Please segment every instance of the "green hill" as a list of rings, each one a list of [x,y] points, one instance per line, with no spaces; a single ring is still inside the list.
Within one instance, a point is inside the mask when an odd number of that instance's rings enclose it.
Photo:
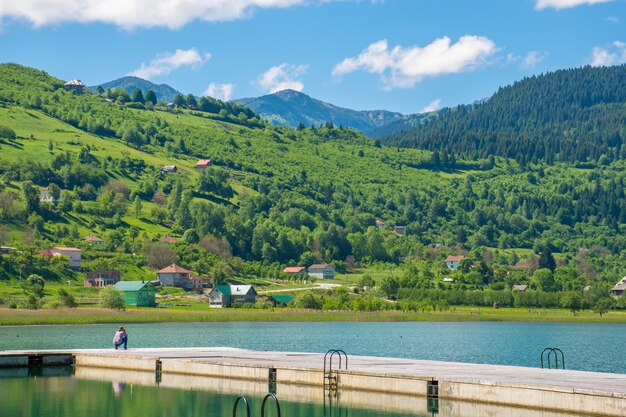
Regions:
[[[435,117],[427,118],[417,125],[389,135],[382,140],[386,143],[406,147],[412,147],[474,158],[483,158],[489,155],[497,155],[517,160],[521,164],[532,162],[545,162],[549,164],[559,161],[578,163],[624,160],[626,154],[622,145],[625,136],[624,121],[626,114],[626,65],[608,67],[585,67],[558,71],[524,79],[509,86],[501,88],[489,99],[473,105],[465,105],[439,111]]]
[[[625,164],[621,161],[582,169],[562,162],[552,166],[533,164],[520,167],[515,161],[491,156],[472,162],[443,153],[382,146],[352,129],[332,127],[297,129],[271,126],[246,107],[203,98],[194,105],[183,103],[173,108],[145,108],[88,92],[79,94],[63,90],[63,81],[37,70],[13,64],[0,65],[0,239],[4,245],[20,248],[21,252],[0,259],[0,281],[42,271],[48,277],[80,276],[61,265],[51,264],[35,254],[38,250],[60,245],[84,248],[84,269],[119,268],[129,278],[153,279],[155,270],[174,261],[199,274],[212,277],[215,282],[283,278],[282,267],[332,261],[340,272],[349,272],[354,265],[378,271],[388,268],[399,271],[392,275],[376,273],[381,289],[390,297],[400,288],[427,290],[443,287],[443,278],[453,275],[459,289],[503,290],[521,282],[546,291],[577,290],[596,284],[601,294],[621,276],[626,263],[620,255],[626,248]],[[536,265],[539,254],[556,253],[559,266],[547,281],[531,277],[529,270],[513,268],[518,259]],[[478,267],[449,272],[443,260],[450,254],[465,254]],[[90,233],[104,239],[102,246],[90,247],[82,238]],[[198,159],[211,159],[214,165],[202,171],[194,169]],[[55,198],[53,203],[39,201],[44,186]],[[175,236],[179,243],[170,245],[158,241],[164,235]],[[162,172],[165,165],[176,165],[176,172]],[[394,231],[394,225],[406,227],[403,235]]]
[[[104,90],[120,88],[131,94],[136,89],[140,89],[145,96],[146,91],[150,90],[154,91],[158,100],[165,102],[172,102],[177,95],[183,95],[179,91],[166,84],[156,84],[142,78],[131,76],[126,76],[105,83],[88,87],[91,91],[95,92],[98,87],[102,87]]]

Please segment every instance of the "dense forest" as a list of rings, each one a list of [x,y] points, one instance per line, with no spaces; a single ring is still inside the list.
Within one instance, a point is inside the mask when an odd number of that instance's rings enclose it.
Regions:
[[[626,115],[626,65],[607,67],[586,67],[564,70],[524,79],[509,86],[501,88],[490,98],[480,103],[441,110],[431,117],[423,118],[419,124],[399,132],[393,133],[382,139],[387,144],[437,151],[473,159],[495,155],[513,159],[523,166],[529,163],[541,163],[552,164],[556,162],[603,165],[626,158],[626,149],[621,146],[626,135],[625,125]]]
[[[530,79],[499,91],[485,104],[442,112],[434,122],[424,122],[422,129],[438,124],[456,132],[454,140],[444,131],[432,135],[448,141],[432,148],[434,152],[383,145],[353,130],[327,124],[297,129],[272,126],[243,106],[212,99],[178,96],[172,106],[150,100],[151,94],[118,90],[79,93],[64,90],[64,82],[41,71],[12,64],[0,65],[0,242],[21,250],[0,258],[0,281],[34,273],[56,280],[81,276],[57,260],[49,261],[37,251],[60,245],[84,248],[84,270],[115,267],[132,279],[153,278],[155,270],[176,261],[199,274],[211,277],[215,283],[262,277],[284,279],[283,266],[329,262],[344,274],[356,267],[390,269],[400,272],[364,282],[362,288],[376,287],[386,296],[402,299],[414,306],[425,300],[444,300],[448,303],[491,303],[496,295],[502,304],[554,306],[560,302],[559,291],[573,292],[591,304],[604,297],[626,270],[626,202],[624,198],[626,171],[620,148],[623,125],[623,79],[625,66],[600,69],[583,68]],[[478,142],[461,140],[479,120],[487,125]],[[453,272],[444,265],[447,255],[465,255],[465,262]],[[513,284],[528,284],[537,292],[532,296],[512,296]],[[94,248],[82,239],[89,234],[103,238],[103,244]],[[580,89],[593,80],[597,94],[587,97]],[[194,169],[197,160],[211,158],[213,165],[203,170]],[[571,111],[556,104],[565,100],[579,100]],[[175,236],[176,245],[159,241],[164,235]],[[486,117],[488,110],[500,115],[497,123]],[[525,147],[532,137],[538,138],[530,153]],[[453,288],[442,280],[450,276],[456,281]],[[516,105],[507,105],[504,98],[514,96]],[[176,166],[176,172],[163,171],[164,165]],[[41,201],[44,187],[52,198]],[[559,157],[546,158],[552,148]],[[510,141],[500,142],[508,130]],[[400,234],[392,226],[405,226]]]

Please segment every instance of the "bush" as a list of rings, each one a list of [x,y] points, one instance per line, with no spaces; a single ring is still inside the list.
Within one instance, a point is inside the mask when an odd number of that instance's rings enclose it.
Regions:
[[[0,138],[4,138],[12,140],[16,138],[16,134],[14,130],[8,127],[4,126],[0,126]]]
[[[125,309],[125,303],[123,295],[121,293],[111,286],[108,286],[101,291],[100,295],[100,299],[99,306],[105,308],[123,310]]]

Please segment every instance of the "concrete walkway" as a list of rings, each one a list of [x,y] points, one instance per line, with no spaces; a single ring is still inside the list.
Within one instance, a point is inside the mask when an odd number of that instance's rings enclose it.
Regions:
[[[617,374],[493,365],[430,361],[349,355],[347,370],[343,359],[341,370],[335,354],[332,366],[339,393],[344,389],[426,397],[433,384],[437,386],[438,398],[508,405],[595,415],[626,416],[626,374]],[[37,354],[41,355],[67,353],[74,356],[77,368],[88,367],[152,371],[159,370],[162,374],[189,375],[266,382],[274,381],[279,384],[323,386],[326,379],[324,372],[324,354],[296,352],[273,352],[226,348],[168,348],[164,349],[33,351],[0,351],[0,365],[10,357]]]

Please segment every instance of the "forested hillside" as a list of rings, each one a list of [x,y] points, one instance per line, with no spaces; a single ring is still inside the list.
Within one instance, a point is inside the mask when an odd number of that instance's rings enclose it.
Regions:
[[[518,155],[505,152],[511,159],[493,156],[488,150],[431,152],[382,146],[356,131],[332,126],[296,129],[268,125],[248,108],[207,98],[181,97],[174,108],[162,107],[136,94],[130,102],[122,92],[111,90],[102,94],[65,92],[62,81],[37,70],[12,64],[0,65],[0,241],[21,251],[0,258],[0,281],[35,273],[56,279],[79,276],[62,264],[46,261],[37,251],[54,246],[76,246],[84,249],[84,269],[121,268],[126,278],[153,278],[155,270],[176,261],[196,273],[210,277],[217,283],[263,277],[283,278],[283,266],[330,262],[341,272],[383,265],[398,271],[375,282],[388,297],[424,298],[422,291],[446,291],[445,277],[454,276],[456,290],[504,291],[512,305],[511,285],[525,283],[543,294],[594,288],[589,297],[604,297],[626,269],[626,239],[625,162],[611,154],[599,164],[587,164],[582,168],[566,163],[567,157],[541,164],[543,157],[517,164]],[[600,104],[601,89],[581,112],[607,110],[607,121],[617,116],[617,105]],[[588,120],[574,112],[572,117],[562,114],[576,135]],[[465,255],[467,261],[453,272],[444,265],[447,255]],[[89,234],[103,238],[103,245],[94,248],[82,239]],[[212,159],[213,165],[203,170],[194,169],[198,159]],[[559,298],[549,297],[533,303],[553,306]],[[175,236],[177,243],[169,244],[158,241],[163,235]],[[527,123],[551,133],[553,124]],[[53,198],[48,203],[40,198],[44,186]],[[617,77],[625,67],[605,70]],[[591,77],[592,69],[580,69],[581,77]],[[176,165],[176,172],[162,172],[165,165]],[[452,110],[470,115],[479,108]],[[405,226],[404,234],[397,233],[392,226]],[[549,135],[544,140],[566,147]],[[517,261],[526,261],[526,267],[514,268]],[[489,103],[498,103],[503,89]]]
[[[626,158],[626,149],[622,147],[625,136],[626,105],[626,65],[607,67],[585,67],[558,71],[539,76],[527,78],[501,89],[486,101],[476,104],[441,110],[436,115],[409,129],[391,134],[383,139],[384,143],[447,153],[468,158],[485,158],[491,154],[514,159],[523,166],[529,163],[544,163],[551,164],[561,161],[582,164],[588,163],[605,165]]]
[[[172,87],[166,84],[156,84],[138,77],[132,76],[126,76],[121,78],[98,85],[88,87],[95,93],[99,87],[105,90],[121,88],[130,94],[136,89],[140,89],[144,95],[149,90],[153,90],[158,101],[171,102],[178,95],[182,95],[181,93]]]

